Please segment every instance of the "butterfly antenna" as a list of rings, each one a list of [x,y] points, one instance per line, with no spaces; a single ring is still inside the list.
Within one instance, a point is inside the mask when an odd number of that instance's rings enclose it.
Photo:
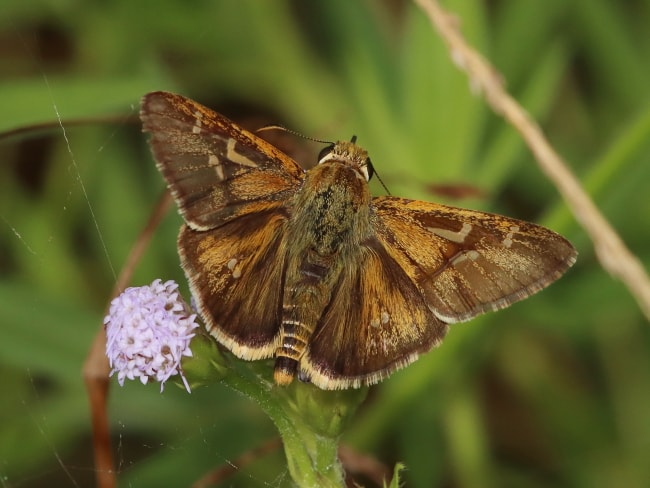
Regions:
[[[270,130],[280,130],[301,138],[307,140],[318,143],[325,144],[332,144],[332,142],[310,137],[296,131],[292,130],[280,125],[270,125],[259,128],[255,132],[260,132]]]
[[[375,169],[374,171],[374,175],[380,183],[383,188],[386,192],[388,196],[391,196],[391,193],[381,178],[379,174]]]

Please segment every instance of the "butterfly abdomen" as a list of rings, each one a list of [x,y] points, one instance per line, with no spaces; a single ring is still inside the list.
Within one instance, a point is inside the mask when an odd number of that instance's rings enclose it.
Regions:
[[[276,358],[274,370],[274,380],[279,385],[287,385],[292,382],[298,369],[300,359],[306,349],[309,339],[313,332],[313,326],[294,319],[287,318],[292,315],[290,312],[285,314],[281,326],[282,345],[276,351]],[[285,308],[291,310],[296,305],[290,305]]]
[[[304,260],[294,260],[290,263],[285,284],[283,299],[281,330],[281,344],[276,351],[276,360],[274,374],[274,379],[277,384],[284,385],[290,384],[297,372],[301,358],[305,351],[324,308],[330,300],[329,282],[339,274],[340,270],[335,261],[319,255],[310,250],[305,252]]]

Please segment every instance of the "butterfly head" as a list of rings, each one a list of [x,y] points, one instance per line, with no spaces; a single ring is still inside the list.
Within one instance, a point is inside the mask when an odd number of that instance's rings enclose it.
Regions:
[[[326,162],[336,161],[344,163],[356,169],[363,175],[366,181],[369,181],[374,172],[371,161],[366,150],[356,144],[356,136],[353,136],[349,142],[345,141],[340,141],[331,144],[323,149],[319,155],[319,159],[318,164],[322,164]]]

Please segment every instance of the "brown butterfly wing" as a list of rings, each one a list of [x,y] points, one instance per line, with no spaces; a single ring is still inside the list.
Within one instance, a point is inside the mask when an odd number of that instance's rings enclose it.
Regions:
[[[188,278],[192,292],[210,334],[237,356],[249,360],[264,358],[273,356],[278,345],[281,316],[281,298],[284,276],[286,250],[283,239],[286,216],[282,205],[268,201],[265,211],[244,215],[212,230],[206,231],[196,231],[184,225],[179,236],[179,251],[183,268]]]
[[[321,318],[309,343],[307,351],[301,362],[302,375],[319,387],[325,389],[342,389],[374,384],[389,376],[392,372],[415,361],[419,353],[427,351],[442,341],[448,326],[438,319],[428,308],[423,296],[406,272],[390,255],[377,239],[372,238],[361,247],[357,260],[353,260],[335,288],[330,304]]]
[[[419,353],[426,352],[442,340],[450,323],[466,320],[486,311],[503,308],[540,290],[558,278],[575,261],[576,253],[570,243],[557,234],[540,226],[501,216],[393,197],[380,197],[373,200],[375,236],[362,243],[356,263],[339,281],[330,304],[317,327],[301,364],[304,376],[323,389],[335,389],[374,384],[417,359]]]
[[[435,204],[392,197],[379,197],[372,201],[379,223],[376,228],[378,237],[393,259],[405,269],[423,295],[428,306],[438,318],[449,323],[464,321],[484,312],[503,308],[544,288],[561,276],[575,261],[577,253],[571,244],[561,236],[546,228],[530,223],[498,215]]]
[[[140,115],[144,129],[151,134],[150,144],[157,164],[180,208],[180,212],[189,226],[196,230],[206,230],[243,215],[256,212],[268,202],[284,201],[302,180],[304,172],[297,163],[270,144],[236,125],[226,118],[203,106],[182,96],[166,92],[152,92],[142,98]]]

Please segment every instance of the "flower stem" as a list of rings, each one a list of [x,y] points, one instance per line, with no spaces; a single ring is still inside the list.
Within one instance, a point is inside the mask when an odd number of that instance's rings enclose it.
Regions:
[[[283,441],[289,471],[294,482],[299,487],[345,487],[345,475],[338,458],[338,446],[340,435],[358,407],[366,397],[367,389],[338,391],[324,391],[310,384],[295,381],[287,387],[276,386],[270,378],[271,368],[267,361],[249,362],[232,359],[233,370],[223,380],[227,385],[257,402],[275,424],[278,429]]]

